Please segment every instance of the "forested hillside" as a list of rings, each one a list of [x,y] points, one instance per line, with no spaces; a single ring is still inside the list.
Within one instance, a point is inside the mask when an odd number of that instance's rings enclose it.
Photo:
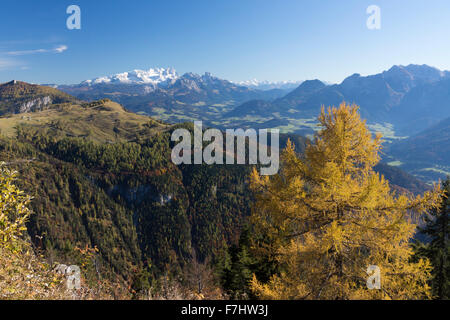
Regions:
[[[79,264],[79,248],[98,248],[92,270],[96,270],[104,276],[119,274],[125,279],[134,271],[148,267],[155,274],[180,271],[186,262],[190,261],[193,248],[197,251],[200,259],[213,258],[237,238],[244,218],[249,212],[249,196],[245,184],[249,170],[246,166],[226,167],[187,166],[177,167],[170,161],[170,133],[175,128],[126,111],[118,105],[107,100],[80,105],[58,105],[44,111],[27,114],[27,118],[17,115],[0,119],[0,127],[6,134],[0,140],[0,157],[10,167],[19,170],[19,185],[34,198],[30,205],[34,213],[27,225],[32,241],[53,261]]]
[[[253,203],[253,197],[249,187],[250,166],[244,165],[174,165],[169,157],[174,143],[169,139],[174,129],[182,127],[192,130],[192,124],[169,125],[148,117],[129,112],[116,103],[107,99],[89,103],[62,103],[49,105],[45,108],[25,113],[7,115],[0,118],[0,158],[7,167],[18,171],[17,185],[33,198],[29,206],[33,212],[27,224],[28,233],[36,251],[41,253],[51,265],[55,263],[82,265],[86,279],[94,283],[98,279],[108,279],[121,282],[124,286],[140,290],[149,286],[148,282],[166,276],[172,279],[186,273],[192,264],[213,270],[214,286],[221,287],[234,297],[248,297],[246,280],[255,263],[248,255],[245,232]],[[390,178],[391,185],[401,192],[419,193],[426,189],[425,185],[398,169],[381,164],[375,169]],[[284,147],[289,139],[295,143],[297,153],[300,158],[309,142],[301,136],[281,134],[279,146]],[[271,265],[260,264],[263,270]],[[268,272],[260,270],[263,275]]]

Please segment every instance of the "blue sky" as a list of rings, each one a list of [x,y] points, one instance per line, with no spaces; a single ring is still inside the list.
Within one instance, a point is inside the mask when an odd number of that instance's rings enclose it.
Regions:
[[[364,75],[377,73],[396,64],[426,64],[450,70],[450,1],[446,0],[344,0],[180,0],[108,0],[72,1],[58,0],[1,1],[0,14],[0,82],[16,79],[37,83],[77,83],[86,79],[137,69],[147,69],[153,67],[174,67],[179,73],[190,72],[202,73],[209,72],[222,78],[238,81],[256,78],[260,80],[291,80],[318,79],[337,82],[356,72]],[[81,7],[82,30],[67,30],[66,25],[66,8],[73,3]],[[366,26],[367,15],[366,8],[373,3],[381,8],[381,30],[369,30]]]

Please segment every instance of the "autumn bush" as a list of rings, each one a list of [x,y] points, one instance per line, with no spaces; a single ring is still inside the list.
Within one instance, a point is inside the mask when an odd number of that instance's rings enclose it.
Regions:
[[[9,170],[4,164],[0,164],[0,299],[62,299],[69,298],[65,289],[62,277],[53,272],[51,267],[40,257],[36,255],[27,237],[25,224],[31,213],[28,207],[31,198],[25,194],[15,186],[14,181],[16,176],[16,172]]]

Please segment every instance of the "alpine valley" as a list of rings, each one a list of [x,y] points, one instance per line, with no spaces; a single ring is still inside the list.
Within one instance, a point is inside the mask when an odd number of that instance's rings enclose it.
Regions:
[[[450,74],[428,66],[393,66],[387,71],[371,76],[352,75],[339,84],[327,84],[318,80],[278,83],[252,81],[238,84],[206,74],[200,75],[189,73],[180,76],[172,69],[139,70],[85,81],[76,85],[36,85],[14,80],[0,85],[0,159],[19,173],[18,185],[28,194],[34,197],[31,206],[34,213],[28,223],[28,232],[33,243],[50,261],[83,264],[83,254],[89,248],[95,248],[96,256],[90,275],[92,280],[100,274],[105,277],[137,278],[146,271],[156,275],[178,272],[187,267],[194,251],[200,261],[208,260],[217,267],[215,271],[231,287],[235,280],[226,273],[238,267],[246,253],[236,246],[245,239],[245,226],[253,201],[248,182],[251,165],[174,165],[169,158],[174,144],[170,139],[172,131],[181,127],[193,130],[191,120],[203,120],[207,125],[219,128],[277,128],[281,130],[280,145],[284,147],[288,138],[295,143],[297,152],[301,154],[310,134],[316,130],[316,118],[322,105],[337,106],[343,101],[357,104],[372,131],[381,131],[385,138],[384,160],[375,167],[399,193],[419,193],[429,188],[429,183],[445,176],[450,170],[449,154],[450,138]]]
[[[331,84],[318,80],[274,82],[252,80],[236,83],[215,77],[209,73],[202,75],[189,73],[179,76],[174,69],[157,68],[146,71],[138,70],[85,81],[77,85],[54,86],[60,90],[82,100],[91,101],[108,98],[123,105],[127,110],[171,123],[176,123],[201,120],[208,125],[222,129],[231,128],[277,128],[284,133],[294,133],[309,137],[317,128],[316,118],[322,106],[337,106],[344,101],[359,105],[361,114],[373,132],[381,132],[385,140],[384,161],[392,165],[397,166],[430,183],[450,173],[450,164],[444,154],[449,142],[448,126],[438,124],[450,116],[450,72],[441,70],[425,65],[409,65],[407,66],[394,66],[388,70],[375,75],[363,76],[356,74],[351,75],[338,84]],[[433,148],[423,160],[424,153],[416,152],[398,152],[406,145],[413,146],[417,149]],[[428,139],[416,139],[426,132]],[[436,143],[428,144],[429,139],[433,139]],[[439,156],[440,161],[433,161]]]

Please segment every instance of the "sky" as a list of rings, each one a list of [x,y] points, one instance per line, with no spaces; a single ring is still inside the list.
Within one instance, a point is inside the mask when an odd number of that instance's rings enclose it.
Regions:
[[[107,0],[39,0],[16,0],[0,2],[0,83],[14,79],[35,83],[71,84],[98,77],[138,69],[148,69],[154,67],[173,67],[181,74],[185,72],[209,73],[235,82],[253,79],[275,81],[317,79],[337,83],[353,73],[365,75],[378,73],[395,65],[426,64],[450,71],[450,0],[344,0]],[[68,30],[66,22],[70,15],[66,11],[70,5],[78,5],[81,10],[81,30]],[[371,4],[380,7],[380,29],[368,29],[366,22],[370,15],[366,11]]]

